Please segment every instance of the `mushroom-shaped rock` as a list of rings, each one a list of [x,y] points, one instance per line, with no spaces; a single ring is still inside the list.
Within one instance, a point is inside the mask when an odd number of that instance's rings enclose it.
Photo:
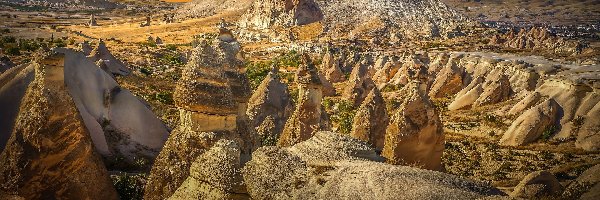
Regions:
[[[308,56],[309,55],[303,55],[303,63],[298,69],[296,76],[296,82],[298,83],[299,91],[296,109],[286,123],[284,130],[278,141],[278,146],[290,146],[302,141],[306,140],[313,136],[316,132],[329,129],[329,120],[321,104],[323,96],[322,91],[322,85],[317,70]]]
[[[406,97],[397,111],[392,116],[389,124],[386,130],[385,141],[382,156],[386,157],[388,163],[420,166],[425,169],[436,170],[441,170],[441,158],[444,147],[444,136],[441,121],[438,114],[426,93],[426,83],[418,81],[412,81],[409,85],[405,86],[404,90],[408,90]]]
[[[286,85],[280,82],[279,77],[276,72],[270,72],[267,76],[257,88],[250,99],[246,113],[251,122],[251,126],[260,138],[262,145],[274,145],[282,132],[286,121],[292,112],[291,98]]]
[[[101,158],[96,152],[90,135],[65,84],[65,54],[52,54],[40,60],[35,65],[35,79],[31,82],[19,109],[27,111],[19,113],[11,136],[4,150],[0,155],[0,193],[14,194],[29,199],[119,199]]]
[[[554,99],[549,99],[528,110],[518,117],[504,134],[500,141],[500,145],[513,146],[517,146],[527,144],[536,141],[546,131],[551,131],[559,119],[558,120],[561,107]]]
[[[95,62],[99,61],[101,60],[105,62],[108,70],[106,73],[117,75],[121,75],[125,76],[130,74],[131,70],[120,60],[115,57],[108,49],[105,44],[103,40],[99,40],[98,45],[93,51],[89,53],[89,57]]]
[[[377,150],[380,151],[383,149],[386,129],[389,121],[384,100],[381,94],[377,88],[373,88],[356,112],[353,122],[351,136],[369,143],[371,145]]]
[[[206,152],[198,157],[191,166],[189,176],[169,199],[248,199],[242,177],[241,172],[241,168],[240,151],[235,142],[230,140],[220,140],[215,144]]]
[[[518,198],[523,198],[527,199],[547,197],[554,197],[561,194],[563,189],[562,185],[559,182],[554,175],[546,171],[538,171],[529,174],[516,186],[514,190],[510,195],[511,197]]]

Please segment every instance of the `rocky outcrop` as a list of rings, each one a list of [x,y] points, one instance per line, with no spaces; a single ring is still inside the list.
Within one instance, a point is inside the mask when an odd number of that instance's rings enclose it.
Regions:
[[[0,75],[0,104],[4,108],[0,110],[0,153],[3,150],[13,131],[13,127],[19,113],[19,107],[29,85],[34,78],[34,69],[37,63],[30,63],[32,64],[21,65],[10,69],[1,74]]]
[[[528,175],[518,184],[510,195],[511,197],[518,198],[530,199],[534,198],[551,197],[555,197],[561,194],[563,189],[562,185],[559,182],[554,175],[546,171],[538,171],[532,173]]]
[[[286,85],[280,82],[280,78],[275,70],[272,70],[257,88],[250,99],[247,111],[246,112],[251,122],[251,126],[260,138],[261,144],[260,146],[271,145],[275,145],[282,132],[287,119],[291,114],[293,110],[289,93]]]
[[[500,141],[500,145],[515,146],[528,144],[533,142],[540,138],[546,131],[549,134],[554,134],[559,117],[561,106],[553,99],[549,99],[528,110],[516,119],[504,134]]]
[[[219,13],[228,12],[242,12],[249,8],[253,1],[249,0],[194,0],[185,4],[177,9],[177,13],[175,15],[176,18],[197,18],[211,16]]]
[[[0,54],[0,74],[1,74],[11,68],[15,66],[15,64],[11,62],[11,61],[7,56]]]
[[[114,75],[121,75],[125,76],[130,74],[131,70],[120,60],[115,57],[108,49],[105,44],[103,40],[99,40],[98,45],[93,51],[89,54],[91,59],[95,62],[101,62],[105,65],[104,69],[106,73]]]
[[[324,18],[323,23],[331,36],[336,37],[347,35],[357,37],[362,35],[380,38],[385,41],[396,42],[403,39],[414,39],[436,37],[452,37],[452,33],[458,27],[468,24],[467,19],[458,13],[438,0],[418,1],[413,1],[405,0],[401,1],[393,0],[378,1],[362,0],[343,0],[325,1],[319,0],[318,3],[324,14]]]
[[[534,106],[542,100],[542,96],[539,92],[533,91],[535,92],[532,92],[516,104],[509,110],[508,114],[515,115],[522,113],[527,110]]]
[[[357,139],[362,140],[368,143],[378,151],[382,151],[384,144],[386,130],[389,120],[386,109],[385,102],[381,94],[377,88],[373,88],[358,109],[354,117],[351,136]]]
[[[410,72],[412,81],[402,89],[406,95],[400,106],[391,117],[390,122],[386,129],[385,142],[382,154],[387,160],[388,163],[418,166],[425,169],[436,170],[441,170],[441,158],[444,147],[444,135],[441,121],[437,112],[427,95],[426,71],[423,67],[418,71]]]
[[[452,175],[404,166],[395,166],[378,162],[382,160],[367,144],[340,134],[329,132],[319,132],[312,138],[288,148],[270,147],[263,147],[254,152],[252,160],[248,162],[242,171],[248,192],[253,199],[397,199],[454,199],[479,198],[491,195],[502,195],[500,191],[489,186]]]
[[[458,67],[458,63],[462,57],[462,55],[453,55],[449,60],[446,66],[438,73],[437,72],[436,78],[431,87],[428,95],[432,98],[442,98],[447,96],[451,96],[459,92],[463,87],[464,82],[465,74],[464,68]]]
[[[321,70],[325,77],[329,82],[335,83],[342,82],[346,80],[346,78],[340,67],[340,62],[339,58],[334,55],[332,51],[327,51],[322,60],[322,63]]]
[[[272,27],[287,27],[308,24],[322,20],[323,15],[319,7],[314,0],[261,0],[259,1],[255,1],[241,18],[238,25],[243,28],[262,29],[268,29]]]
[[[85,56],[90,56],[91,52],[94,50],[91,45],[90,45],[88,41],[83,41],[85,42],[80,43],[78,49],[76,49],[84,53]]]
[[[354,67],[349,79],[346,87],[343,93],[343,98],[353,103],[354,106],[359,106],[366,97],[371,90],[376,87],[375,84],[371,78],[368,73],[367,65],[359,64]]]
[[[215,144],[211,148],[196,159],[190,167],[190,175],[169,199],[249,199],[246,193],[246,190],[241,173],[241,168],[240,151],[235,142],[230,140],[220,140]]]
[[[180,112],[180,123],[172,133],[156,160],[146,185],[144,199],[165,199],[171,197],[190,175],[190,168],[195,160],[213,146],[218,140],[225,139],[234,141],[240,150],[241,162],[248,159],[250,152],[255,144],[254,137],[249,136],[252,132],[247,132],[240,122],[245,117],[246,107],[244,101],[246,101],[243,80],[238,77],[243,76],[237,69],[239,61],[236,56],[241,48],[237,41],[225,41],[216,39],[212,41],[202,41],[194,50],[190,61],[183,70],[182,77],[177,85],[174,97],[175,102]],[[197,192],[193,195],[202,195]]]
[[[599,195],[598,190],[600,183],[600,164],[596,164],[598,165],[593,166],[585,171],[574,180],[567,185],[563,193],[562,197],[568,199],[596,199]]]
[[[512,94],[511,84],[508,78],[500,68],[491,71],[485,78],[477,77],[469,85],[458,92],[454,101],[449,106],[449,110],[455,110],[467,107],[477,107],[494,104],[507,100]]]
[[[70,63],[64,54],[57,53],[46,57],[33,63],[35,70],[35,80],[31,82],[23,99],[20,110],[27,111],[19,113],[13,131],[5,149],[0,156],[0,193],[17,195],[27,199],[118,199],[117,194],[99,155],[95,151],[90,134],[86,129],[82,117],[78,111],[68,89],[65,85],[67,67]]]
[[[298,98],[295,110],[286,123],[283,132],[278,141],[278,146],[286,147],[308,139],[314,135],[318,131],[330,129],[329,120],[327,114],[322,107],[321,102],[323,98],[322,88],[322,84],[318,75],[318,71],[306,53],[302,58],[303,63],[298,69],[296,73],[296,81],[298,85]]]
[[[540,50],[548,50],[554,53],[571,55],[580,53],[583,49],[583,44],[573,41],[568,41],[562,38],[553,35],[546,29],[542,27],[533,27],[527,31],[524,27],[517,33],[511,30],[504,35],[496,35],[490,40],[490,44],[495,45],[499,45],[510,48],[517,49]]]

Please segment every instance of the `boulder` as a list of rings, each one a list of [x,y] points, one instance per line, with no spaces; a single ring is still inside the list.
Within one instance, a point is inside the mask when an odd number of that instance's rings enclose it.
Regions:
[[[288,148],[270,147],[263,147],[254,152],[252,160],[248,162],[242,171],[248,192],[253,199],[417,199],[472,199],[481,198],[492,195],[503,195],[499,190],[487,185],[444,173],[414,168],[406,166],[397,166],[381,163],[382,159],[365,143],[340,134],[329,132],[319,132],[312,138]]]
[[[200,199],[249,199],[246,193],[246,190],[240,170],[241,168],[240,151],[235,142],[230,140],[220,140],[207,151],[198,157],[191,166],[189,176],[169,199],[187,199],[191,200]]]
[[[534,198],[551,197],[555,197],[561,194],[563,189],[562,185],[559,182],[554,175],[546,171],[538,171],[529,174],[518,184],[510,195],[511,197],[518,198],[530,199]]]

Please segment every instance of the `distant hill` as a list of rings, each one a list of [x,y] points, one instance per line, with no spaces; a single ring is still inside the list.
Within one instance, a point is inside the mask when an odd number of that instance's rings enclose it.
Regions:
[[[555,1],[553,0],[441,0],[445,3],[468,16],[474,19],[482,20],[515,22],[530,23],[547,23],[557,25],[582,24],[600,24],[600,0]]]

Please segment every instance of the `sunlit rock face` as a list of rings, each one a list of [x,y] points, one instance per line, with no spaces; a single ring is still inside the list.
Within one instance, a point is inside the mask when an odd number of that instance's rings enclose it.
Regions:
[[[119,199],[99,154],[94,147],[91,134],[86,128],[81,111],[77,110],[76,103],[72,97],[74,93],[68,89],[65,84],[70,77],[67,73],[70,67],[82,67],[80,66],[72,66],[71,56],[64,53],[53,53],[31,63],[34,71],[34,79],[29,85],[19,109],[27,111],[18,113],[10,138],[4,150],[0,156],[0,182],[4,184],[0,185],[0,193],[13,194],[29,199]]]
[[[239,25],[244,28],[265,29],[275,26],[288,27],[298,25],[304,25],[322,20],[323,16],[320,9],[316,3],[312,0],[260,0],[254,2],[241,18]]]
[[[377,37],[382,40],[389,40],[393,42],[403,39],[410,39],[440,37],[452,37],[458,26],[464,26],[469,23],[465,17],[438,0],[428,0],[424,1],[412,0],[387,0],[383,1],[361,0],[335,0],[329,1],[321,0],[317,0],[319,6],[323,13],[324,18],[322,23],[333,37],[337,37],[343,35],[367,35],[373,37]]]
[[[375,84],[371,78],[368,73],[367,65],[365,65],[358,63],[354,68],[350,76],[348,84],[345,89],[343,93],[343,98],[353,103],[353,105],[358,107],[367,96],[372,89],[376,87]]]
[[[144,196],[145,199],[165,199],[173,196],[182,184],[187,184],[173,198],[191,195],[198,197],[209,197],[213,194],[224,198],[225,193],[220,196],[209,191],[186,194],[182,194],[201,180],[196,176],[190,176],[190,168],[194,162],[202,156],[221,139],[233,141],[240,154],[239,164],[247,160],[251,150],[258,144],[253,136],[254,131],[249,131],[246,122],[246,106],[249,96],[247,81],[239,67],[242,62],[239,58],[240,44],[234,40],[222,40],[217,38],[211,41],[202,41],[194,50],[190,61],[183,70],[182,77],[177,85],[174,97],[175,102],[180,112],[180,123],[172,133],[156,160],[149,177]],[[227,191],[217,190],[223,192]]]
[[[557,123],[561,107],[554,99],[550,99],[528,110],[516,119],[505,133],[500,141],[500,144],[510,146],[517,146],[531,143],[540,138],[545,131],[549,131]]]
[[[190,175],[169,199],[249,199],[246,190],[241,173],[240,151],[235,142],[230,140],[220,140],[194,161],[190,168]]]
[[[292,114],[293,110],[289,93],[286,85],[280,82],[280,77],[274,69],[267,76],[258,87],[250,99],[247,111],[246,113],[250,120],[251,126],[258,136],[260,137],[261,145],[274,145],[281,134],[288,117]]]
[[[306,140],[313,136],[318,131],[330,129],[329,119],[321,104],[323,97],[322,88],[322,84],[318,75],[318,71],[308,56],[309,55],[303,55],[303,64],[298,69],[296,73],[296,80],[299,92],[297,104],[295,110],[286,123],[283,132],[278,141],[278,146],[290,146],[302,141]]]
[[[247,163],[242,172],[249,195],[254,199],[283,199],[287,198],[296,199],[336,199],[341,198],[356,199],[447,199],[479,198],[492,195],[503,195],[499,190],[489,186],[444,173],[403,166],[391,165],[380,162],[383,161],[369,145],[359,140],[343,135],[331,132],[318,132],[310,139],[287,148],[273,147],[263,147],[254,152],[252,160]]]
[[[373,88],[358,109],[354,118],[351,136],[357,139],[363,140],[373,146],[376,150],[381,151],[384,146],[385,134],[389,119],[386,109],[385,102],[381,94],[377,88]]]
[[[113,75],[130,75],[131,71],[122,61],[118,59],[110,52],[106,46],[103,40],[99,40],[98,45],[95,49],[89,52],[89,56],[93,61],[98,63],[101,68],[107,73]],[[84,44],[82,47],[83,52],[86,54],[87,48]]]
[[[395,164],[409,165],[432,170],[441,170],[441,158],[444,148],[444,135],[440,118],[432,103],[427,95],[426,82],[426,72],[422,67],[417,71],[411,72],[411,82],[403,88],[406,95],[399,108],[392,114],[389,125],[386,130],[385,141],[382,156],[386,158],[388,163]]]
[[[64,55],[64,82],[75,105],[83,120],[85,127],[89,132],[96,151],[109,160],[114,157],[125,158],[124,163],[132,163],[139,159],[153,160],[161,149],[169,134],[166,126],[140,100],[127,90],[121,88],[115,80],[82,53],[69,49],[58,48],[52,51]],[[5,119],[6,126],[2,126],[0,144],[5,143],[8,135],[12,130],[18,110],[18,106],[24,99],[25,90],[33,78],[34,63],[17,67],[9,73],[3,74],[1,80],[7,83],[0,91],[0,96],[9,95],[13,98],[1,98],[8,105],[15,105],[0,112],[0,116]]]

